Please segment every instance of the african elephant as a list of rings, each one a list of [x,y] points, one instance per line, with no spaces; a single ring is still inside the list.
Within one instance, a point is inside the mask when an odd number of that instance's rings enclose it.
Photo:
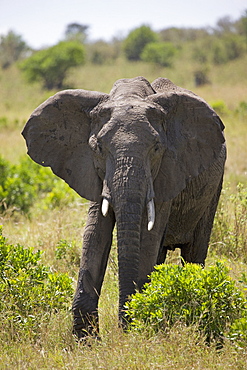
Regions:
[[[92,330],[91,321],[97,322],[97,306],[112,241],[112,232],[116,221],[119,274],[119,307],[120,319],[123,315],[124,305],[129,296],[146,281],[155,264],[164,262],[167,250],[179,248],[184,261],[204,265],[214,217],[221,190],[226,154],[225,138],[223,134],[224,126],[219,117],[205,101],[190,91],[177,86],[167,79],[158,77],[151,85],[143,76],[130,79],[122,79],[115,82],[110,94],[78,89],[61,91],[48,99],[33,112],[23,131],[27,143],[28,153],[32,159],[43,166],[50,166],[55,174],[63,179],[82,197],[91,201],[83,239],[83,247],[77,287],[73,302],[74,330],[80,338]]]

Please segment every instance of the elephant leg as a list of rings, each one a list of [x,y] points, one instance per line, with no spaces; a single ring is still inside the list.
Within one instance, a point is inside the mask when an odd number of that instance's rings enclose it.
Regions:
[[[97,203],[91,202],[88,214],[88,218],[83,238],[83,244],[81,261],[77,286],[73,302],[72,308],[74,320],[74,333],[80,338],[87,336],[89,334],[98,334],[98,302],[104,277],[111,245],[112,243],[112,233],[115,222],[115,217],[112,209],[109,209],[108,215],[104,217],[101,212],[101,206]]]
[[[205,265],[205,260],[207,256],[208,246],[210,239],[211,232],[218,203],[222,186],[222,179],[217,191],[214,195],[209,205],[201,218],[198,223],[195,229],[193,234],[193,238],[192,242],[185,244],[181,247],[181,255],[184,261],[190,263],[197,263],[203,266]]]

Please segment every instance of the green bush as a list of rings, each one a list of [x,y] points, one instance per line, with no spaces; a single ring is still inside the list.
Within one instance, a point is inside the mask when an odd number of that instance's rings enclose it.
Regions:
[[[75,201],[78,197],[76,193],[62,180],[53,174],[50,168],[43,167],[37,164],[27,156],[25,156],[20,160],[19,164],[12,165],[5,160],[0,155],[0,213],[7,210],[18,211],[28,214],[31,208],[35,202],[38,202],[39,208],[44,209],[51,209],[64,206],[67,206]]]
[[[158,64],[165,67],[171,67],[173,62],[174,57],[177,51],[177,50],[172,43],[168,42],[154,42],[152,43],[148,43],[144,48],[141,54],[141,58],[143,61]]]
[[[141,59],[141,55],[145,47],[148,43],[150,43],[158,41],[158,36],[154,31],[153,32],[149,26],[144,25],[138,28],[137,28],[130,32],[126,39],[123,42],[123,49],[126,56],[128,60],[131,60],[136,61]]]
[[[220,65],[240,57],[244,54],[245,50],[244,38],[238,34],[227,33],[222,36],[213,35],[209,35],[196,42],[193,51],[193,58],[200,63],[212,63],[216,65]]]
[[[0,116],[0,129],[3,128],[5,128],[9,126],[9,121],[7,117],[6,116],[2,116],[1,118]]]
[[[0,168],[1,173],[0,188],[0,211],[4,211],[8,209],[17,210],[22,212],[27,213],[33,202],[35,195],[35,187],[33,183],[32,173],[29,165],[31,161],[27,160],[22,161],[19,165],[10,165],[7,161],[0,157]]]
[[[150,332],[164,331],[178,322],[187,325],[195,325],[198,329],[205,337],[208,343],[214,340],[221,341],[224,335],[228,332],[230,327],[237,319],[241,319],[246,308],[246,300],[242,292],[236,288],[234,281],[228,276],[228,269],[221,263],[219,262],[215,265],[203,270],[199,265],[193,264],[187,264],[183,267],[177,265],[163,264],[156,267],[154,272],[150,275],[151,281],[145,285],[142,292],[138,292],[132,296],[130,301],[127,305],[127,314],[131,321],[130,327],[140,330],[149,328]]]
[[[0,35],[0,66],[4,69],[9,67],[15,62],[25,57],[25,56],[30,50],[30,49],[24,41],[23,41],[21,36],[16,34],[12,31],[9,31],[6,36],[2,35]]]
[[[70,242],[64,239],[62,239],[57,243],[55,253],[56,260],[61,261],[63,265],[70,274],[72,276],[77,275],[77,271],[80,265],[80,247],[79,249],[74,241]]]
[[[87,45],[87,50],[88,58],[93,64],[100,65],[114,62],[117,58],[119,56],[119,52],[118,47],[116,43],[112,43],[110,44],[101,40],[97,41],[97,42]]]
[[[20,64],[20,68],[25,74],[29,82],[41,81],[46,89],[62,89],[66,75],[70,68],[83,64],[85,60],[85,53],[83,45],[77,41],[63,41],[52,47],[38,51]]]
[[[1,327],[12,327],[17,333],[20,329],[24,329],[37,331],[41,324],[47,321],[52,313],[62,310],[67,309],[72,297],[72,279],[66,274],[52,272],[50,268],[41,263],[41,251],[34,252],[33,248],[25,248],[20,245],[9,245],[2,234],[2,228],[0,225],[0,292],[1,296],[0,305]]]
[[[241,101],[239,104],[238,109],[237,107],[236,112],[242,116],[246,116],[247,114],[247,102],[245,101]]]
[[[232,325],[231,326],[228,337],[231,340],[235,342],[241,347],[246,347],[247,345],[247,308],[244,312],[242,317],[234,321]],[[240,281],[239,281],[243,286],[245,292],[247,295],[247,275],[246,273],[242,273],[242,277]]]
[[[224,101],[220,100],[214,102],[210,102],[210,104],[215,111],[220,115],[225,115],[229,113],[229,111]]]
[[[38,203],[39,208],[44,209],[42,210],[52,209],[69,206],[71,204],[77,199],[78,199],[78,195],[62,180],[58,179],[60,178],[55,178],[53,186],[51,187],[49,192],[44,192],[43,197]]]

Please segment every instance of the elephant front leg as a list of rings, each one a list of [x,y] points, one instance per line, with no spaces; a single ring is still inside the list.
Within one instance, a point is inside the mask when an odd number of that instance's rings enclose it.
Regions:
[[[83,244],[81,261],[77,286],[72,307],[74,323],[73,328],[74,333],[80,338],[87,336],[89,334],[98,334],[98,302],[105,273],[108,258],[112,241],[112,233],[115,222],[115,218],[112,210],[110,210],[106,218],[102,216],[100,204],[91,202],[89,210],[87,222],[83,238]]]

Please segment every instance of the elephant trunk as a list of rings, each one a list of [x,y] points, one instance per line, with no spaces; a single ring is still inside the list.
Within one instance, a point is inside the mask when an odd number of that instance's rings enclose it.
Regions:
[[[138,283],[141,225],[145,206],[147,206],[148,222],[148,228],[150,231],[153,226],[155,216],[153,198],[154,197],[151,176],[148,176],[149,171],[143,166],[143,162],[131,158],[125,158],[117,163],[111,182],[106,193],[111,194],[111,202],[115,213],[117,226],[118,255],[119,273],[119,280],[120,296],[119,300],[120,318],[122,315],[123,307],[129,295],[133,294]],[[102,203],[102,213],[106,216],[108,208],[108,201],[106,196]]]

